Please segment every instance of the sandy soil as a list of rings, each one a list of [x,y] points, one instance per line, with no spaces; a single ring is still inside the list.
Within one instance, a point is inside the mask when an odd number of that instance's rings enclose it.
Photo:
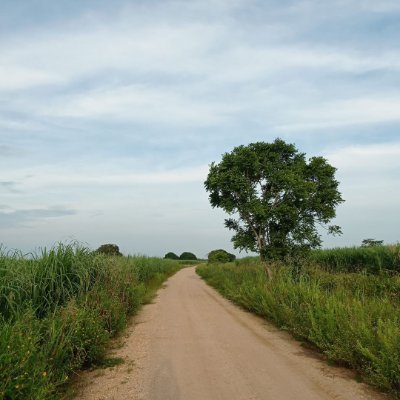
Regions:
[[[165,288],[160,291],[154,303],[144,307],[126,332],[125,344],[114,352],[114,356],[125,358],[125,363],[113,368],[88,372],[83,375],[77,399],[88,400],[179,400],[266,400],[270,400],[387,399],[382,395],[375,392],[366,385],[356,381],[352,372],[346,369],[330,366],[316,353],[303,347],[288,334],[275,328],[263,320],[240,309],[221,297],[215,290],[207,286],[195,273],[195,269],[191,267],[182,270],[168,280]]]

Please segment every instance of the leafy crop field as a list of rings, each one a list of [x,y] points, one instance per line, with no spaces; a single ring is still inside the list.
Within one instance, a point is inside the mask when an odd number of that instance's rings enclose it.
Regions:
[[[378,274],[380,275],[342,272],[330,272],[314,266],[305,267],[300,274],[294,274],[289,267],[282,267],[274,276],[272,280],[268,279],[260,263],[252,257],[235,263],[202,265],[197,268],[198,274],[225,296],[237,304],[273,322],[280,327],[315,345],[325,353],[329,359],[354,368],[369,382],[380,388],[393,393],[400,398],[400,275]]]
[[[0,399],[54,399],[59,397],[59,389],[63,387],[75,371],[92,364],[101,362],[108,339],[125,326],[129,315],[135,313],[141,304],[149,300],[155,290],[169,276],[182,267],[176,261],[142,257],[109,257],[94,253],[83,247],[70,245],[60,245],[50,250],[45,250],[38,256],[27,259],[18,254],[0,254]]]

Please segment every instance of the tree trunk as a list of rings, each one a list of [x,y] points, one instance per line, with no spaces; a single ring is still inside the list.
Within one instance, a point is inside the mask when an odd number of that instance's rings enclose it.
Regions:
[[[271,280],[273,276],[273,272],[268,263],[266,262],[262,263],[264,264],[264,268],[265,272],[270,280]]]
[[[263,253],[261,251],[260,253],[260,259],[262,264],[264,268],[264,270],[269,279],[272,279],[273,275],[273,272],[270,266],[270,265],[266,259]]]

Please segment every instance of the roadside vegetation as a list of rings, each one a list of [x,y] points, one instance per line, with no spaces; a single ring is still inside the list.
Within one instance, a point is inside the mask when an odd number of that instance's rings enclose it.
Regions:
[[[311,253],[311,260],[325,269],[329,271],[342,272],[363,272],[376,274],[383,273],[400,273],[400,244],[390,245],[367,246],[357,247],[337,248],[325,250],[313,250]]]
[[[108,339],[125,327],[129,316],[135,313],[142,304],[148,301],[163,281],[181,267],[177,261],[142,257],[107,256],[77,245],[60,245],[48,250],[43,250],[40,255],[27,258],[18,253],[0,252],[0,400],[25,399],[37,400],[58,398],[60,392],[73,374],[80,369],[103,361]]]
[[[295,336],[315,345],[332,361],[348,366],[358,371],[366,381],[400,398],[400,300],[399,245],[394,246],[364,247],[314,251],[299,271],[298,266],[280,262],[275,265],[273,278],[268,276],[258,257],[251,257],[228,264],[208,264],[197,267],[198,274],[223,295],[237,304],[275,323],[278,327],[292,332]]]

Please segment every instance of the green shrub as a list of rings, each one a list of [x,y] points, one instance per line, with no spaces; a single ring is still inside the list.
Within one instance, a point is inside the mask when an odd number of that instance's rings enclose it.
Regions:
[[[169,259],[178,260],[179,258],[179,256],[172,252],[167,252],[169,253],[165,254],[164,259]]]
[[[179,259],[182,260],[197,260],[197,258],[193,253],[189,252],[184,252],[180,255]]]
[[[119,250],[119,247],[115,244],[103,244],[95,251],[97,252],[105,255],[114,256],[122,256],[122,254]]]
[[[232,262],[236,259],[236,255],[231,254],[226,251],[222,249],[212,250],[208,255],[208,262],[211,263],[223,263]]]

